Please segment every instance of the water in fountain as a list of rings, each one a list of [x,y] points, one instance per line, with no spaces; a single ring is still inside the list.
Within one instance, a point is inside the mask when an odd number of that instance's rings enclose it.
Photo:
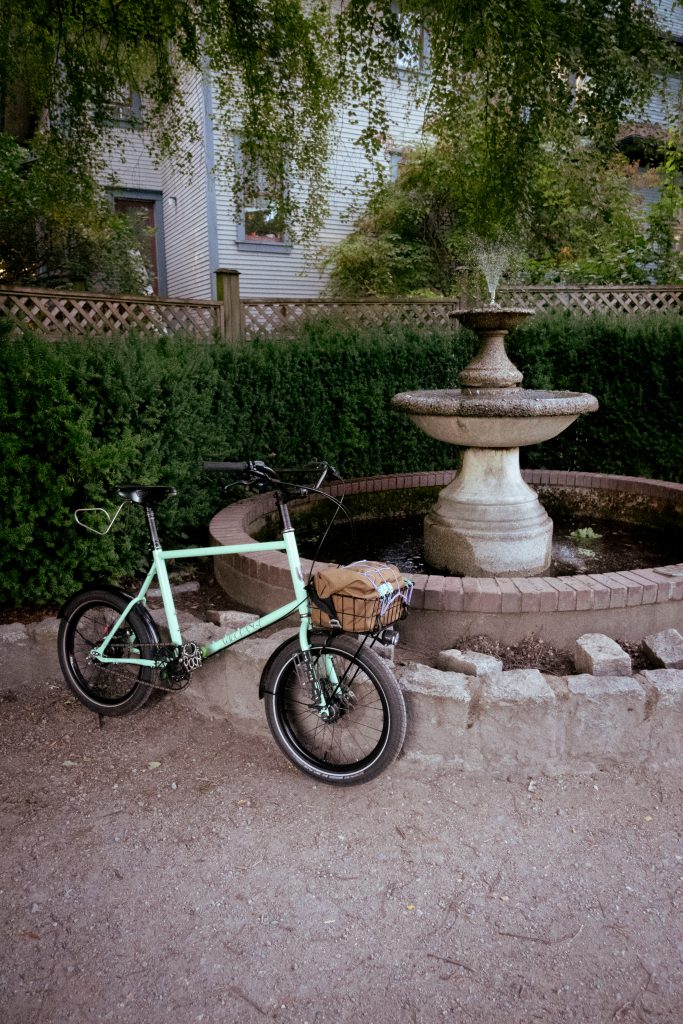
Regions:
[[[513,255],[513,246],[500,242],[487,242],[483,240],[477,240],[473,246],[472,253],[486,281],[490,301],[490,305],[496,305],[496,293],[499,282]]]

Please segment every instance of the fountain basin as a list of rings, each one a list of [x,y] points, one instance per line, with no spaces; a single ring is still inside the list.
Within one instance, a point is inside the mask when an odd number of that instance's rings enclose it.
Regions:
[[[453,482],[444,489],[425,520],[425,545],[430,563],[456,574],[478,576],[540,575],[546,571],[551,559],[552,523],[535,494],[524,482],[519,471],[519,447],[547,440],[564,431],[580,414],[595,411],[599,403],[594,396],[584,393],[528,390],[517,387],[498,387],[404,392],[393,397],[392,406],[407,414],[421,430],[438,440],[461,446],[459,473]]]
[[[521,324],[534,314],[535,310],[523,307],[502,307],[492,304],[487,306],[459,311],[453,315],[465,327],[480,333],[497,332],[506,332]]]
[[[400,628],[403,643],[430,655],[457,645],[458,637],[484,634],[512,645],[533,634],[571,653],[576,639],[584,633],[600,631],[615,638],[639,643],[645,635],[669,628],[680,628],[683,611],[683,562],[654,568],[634,567],[618,572],[551,577],[503,577],[481,578],[416,574],[411,612]],[[535,470],[523,472],[524,481],[544,494],[561,492],[574,497],[586,512],[603,507],[612,516],[649,517],[652,509],[666,514],[683,527],[683,485],[647,479],[596,474]],[[289,600],[291,583],[285,555],[279,552],[215,557],[215,577],[233,603],[264,613]],[[262,495],[231,505],[217,514],[209,526],[214,544],[247,544],[274,512],[273,495]],[[387,508],[393,492],[425,487],[442,487],[452,482],[452,471],[369,477],[329,487],[332,494],[373,494]],[[301,559],[305,578],[311,569],[311,560]],[[315,499],[291,505],[313,505]]]
[[[392,406],[408,415],[421,430],[438,440],[460,446],[476,448],[512,448],[534,444],[550,439],[563,431],[581,414],[597,410],[599,401],[592,395],[566,391],[538,391],[514,388],[420,390],[396,394],[392,399]]]

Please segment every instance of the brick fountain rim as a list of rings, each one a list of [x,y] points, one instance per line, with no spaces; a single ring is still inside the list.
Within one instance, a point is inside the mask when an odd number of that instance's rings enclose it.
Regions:
[[[680,626],[683,615],[683,563],[608,573],[555,577],[483,578],[412,574],[415,587],[410,615],[401,626],[402,639],[429,654],[452,646],[459,636],[485,634],[511,644],[533,634],[569,650],[578,636],[598,630],[617,639],[637,642],[650,632]],[[278,552],[215,557],[215,578],[234,602],[261,613],[289,600],[289,573],[285,556]],[[546,470],[524,470],[523,476],[528,485],[542,487],[618,493],[667,502],[683,507],[683,484],[633,477]],[[210,521],[212,544],[248,544],[266,515],[274,509],[272,494],[250,498],[226,507]],[[421,487],[444,486],[453,478],[453,471],[370,476],[329,486],[331,495],[385,492]],[[310,570],[311,560],[301,559],[305,576]],[[309,498],[297,505],[309,504]]]

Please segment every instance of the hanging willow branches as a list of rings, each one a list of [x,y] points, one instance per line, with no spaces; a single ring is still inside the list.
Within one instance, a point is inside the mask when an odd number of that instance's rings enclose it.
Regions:
[[[483,159],[497,171],[500,189],[514,191],[527,157],[550,139],[582,132],[596,139],[610,139],[619,121],[657,90],[676,65],[675,47],[658,24],[654,0],[430,0],[420,2],[287,0],[0,0],[0,113],[3,131],[26,143],[39,131],[66,137],[83,163],[99,152],[111,124],[111,109],[125,87],[145,97],[144,125],[159,156],[169,155],[180,163],[199,125],[187,101],[187,76],[211,74],[217,101],[215,118],[226,139],[239,133],[242,162],[237,168],[226,151],[226,164],[247,178],[256,168],[284,211],[291,229],[311,233],[324,215],[331,130],[341,111],[358,121],[358,141],[368,155],[379,152],[387,136],[386,81],[400,79],[424,107],[426,135],[447,141],[475,120],[483,127]]]

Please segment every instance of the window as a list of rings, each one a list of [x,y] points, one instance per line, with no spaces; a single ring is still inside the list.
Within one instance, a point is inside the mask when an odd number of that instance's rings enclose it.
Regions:
[[[292,247],[287,236],[284,215],[277,205],[268,194],[264,174],[258,170],[248,176],[250,180],[250,193],[244,199],[241,214],[241,220],[237,226],[236,246],[243,250],[257,249],[261,251],[289,252]],[[245,158],[239,145],[239,139],[236,139],[236,161],[243,170]]]
[[[394,0],[391,6],[399,21],[405,40],[405,48],[397,59],[396,66],[400,71],[422,73],[426,73],[430,54],[430,40],[429,33],[417,14],[403,13],[399,0]]]
[[[123,127],[138,125],[141,120],[141,99],[140,94],[134,91],[128,86],[122,86],[109,105],[111,124]]]
[[[243,241],[270,245],[274,244],[285,245],[286,241],[284,219],[277,209],[262,196],[256,199],[253,205],[245,207],[243,214]]]
[[[386,157],[388,164],[388,175],[389,181],[394,182],[398,179],[401,165],[405,159],[408,149],[402,148],[400,149],[389,149],[386,153]]]

